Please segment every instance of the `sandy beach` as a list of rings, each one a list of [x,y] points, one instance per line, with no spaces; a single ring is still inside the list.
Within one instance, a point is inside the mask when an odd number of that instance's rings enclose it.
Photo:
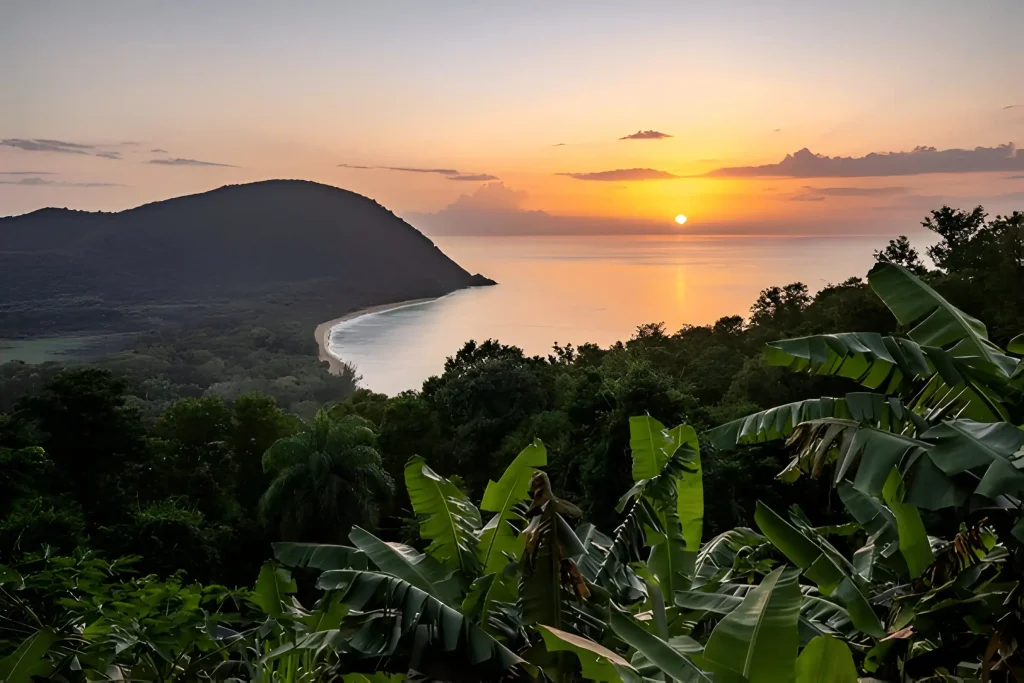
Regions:
[[[363,316],[433,301],[437,297],[430,297],[403,301],[360,309],[341,317],[322,323],[315,328],[314,335],[319,347],[319,360],[329,364],[329,371],[333,374],[341,374],[344,364],[342,360],[330,353],[328,346],[328,336],[332,328],[337,324]]]

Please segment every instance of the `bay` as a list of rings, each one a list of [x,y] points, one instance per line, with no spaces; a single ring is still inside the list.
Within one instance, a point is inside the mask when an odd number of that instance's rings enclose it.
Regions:
[[[886,246],[887,237],[779,237],[657,236],[539,237],[459,237],[433,238],[438,247],[468,270],[481,273],[500,282],[497,286],[463,290],[433,301],[357,317],[332,327],[329,338],[330,352],[356,368],[363,387],[390,395],[421,386],[424,379],[442,372],[445,359],[455,354],[465,341],[494,339],[521,347],[529,354],[549,354],[553,344],[592,342],[604,346],[629,339],[640,324],[663,322],[670,333],[687,324],[701,325],[729,315],[746,315],[761,289],[801,281],[814,292],[831,283],[866,274],[873,261],[873,250]]]

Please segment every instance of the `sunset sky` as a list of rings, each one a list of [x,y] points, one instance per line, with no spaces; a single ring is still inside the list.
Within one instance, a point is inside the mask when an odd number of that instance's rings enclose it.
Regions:
[[[683,230],[737,232],[896,232],[944,201],[964,205],[981,202],[995,212],[1024,207],[1024,154],[1004,145],[1024,142],[1024,2],[1017,0],[866,2],[465,2],[60,2],[7,0],[0,7],[0,213],[11,216],[47,206],[113,210],[227,184],[282,177],[315,180],[366,194],[415,223],[444,231],[445,224],[509,226],[508,231],[616,231],[673,230],[677,213],[691,217]],[[933,150],[844,162],[810,156],[856,157],[923,147]]]

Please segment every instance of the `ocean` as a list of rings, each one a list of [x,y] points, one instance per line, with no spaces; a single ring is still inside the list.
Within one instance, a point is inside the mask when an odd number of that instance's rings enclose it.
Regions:
[[[433,238],[438,247],[468,270],[481,273],[499,282],[497,286],[463,290],[433,301],[354,318],[332,327],[329,339],[330,352],[355,367],[365,388],[391,395],[420,387],[425,379],[442,372],[445,359],[455,354],[465,341],[494,339],[521,347],[529,354],[546,355],[555,344],[592,342],[604,346],[629,338],[640,324],[663,321],[670,333],[685,325],[703,325],[729,315],[746,315],[762,288],[801,281],[814,291],[854,276],[865,276],[873,261],[873,250],[885,247],[887,237],[779,237],[658,235],[654,236],[520,237],[459,237]]]

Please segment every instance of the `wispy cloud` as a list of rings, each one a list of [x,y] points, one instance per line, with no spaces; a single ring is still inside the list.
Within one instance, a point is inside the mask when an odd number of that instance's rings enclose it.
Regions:
[[[178,166],[222,167],[238,168],[238,166],[228,164],[204,161],[184,158],[169,158],[165,159],[156,159],[150,160],[145,163],[159,165]]]
[[[1020,104],[1016,104],[1014,105],[1010,105],[1002,107],[1003,110],[1005,110],[1017,108],[1024,108],[1024,105]]]
[[[464,173],[455,169],[445,168],[394,167],[386,166],[370,166],[347,164],[342,163],[337,166],[344,168],[364,170],[383,170],[401,172],[429,174],[435,174],[445,176],[448,180],[465,181],[485,181],[498,180],[498,177],[490,174],[480,173]]]
[[[497,176],[486,174],[468,174],[464,175],[447,176],[447,179],[457,181],[474,181],[479,182],[500,180]]]
[[[635,133],[619,138],[621,140],[655,140],[669,138],[674,136],[653,130],[639,130]]]
[[[1014,180],[1015,179],[1024,179],[1024,175],[1012,175],[1014,176],[1010,176],[1006,179]]]
[[[555,175],[571,177],[578,180],[593,181],[640,181],[673,179],[681,177],[665,171],[646,168],[631,168],[597,172],[577,173],[559,173]]]
[[[33,176],[50,175],[56,175],[52,172],[40,171],[0,171],[0,175],[29,175]]]
[[[958,149],[939,150],[934,147],[918,147],[909,152],[871,153],[862,157],[832,157],[816,154],[805,148],[786,156],[780,163],[754,166],[720,168],[707,173],[706,177],[790,177],[803,178],[900,176],[939,173],[967,173],[1024,170],[1024,155],[1018,153],[1013,142],[993,147],[977,147],[972,150]]]
[[[567,143],[561,142],[563,143],[557,143],[551,146],[555,147],[566,146]]]
[[[454,169],[436,168],[393,167],[382,166],[384,167],[375,167],[384,170],[397,171],[402,172],[421,173],[436,174],[448,176],[458,175],[460,172]]]
[[[825,201],[827,197],[823,196],[810,194],[798,194],[788,197],[789,201],[812,202],[816,202]]]
[[[166,154],[170,153],[166,150],[161,148],[155,148],[150,150],[150,153]]]
[[[0,180],[0,184],[26,186],[70,187],[110,187],[123,186],[119,183],[97,182],[76,182],[52,180],[38,177],[28,177],[17,180]]]
[[[83,144],[51,139],[21,139],[13,138],[0,140],[0,146],[5,146],[31,152],[46,152],[96,156],[111,159],[120,159],[120,153],[106,149],[101,145]]]
[[[854,187],[828,187],[820,188],[809,186],[803,186],[803,190],[812,194],[834,197],[861,197],[890,196],[906,194],[908,190],[904,187],[878,187],[874,188]]]

